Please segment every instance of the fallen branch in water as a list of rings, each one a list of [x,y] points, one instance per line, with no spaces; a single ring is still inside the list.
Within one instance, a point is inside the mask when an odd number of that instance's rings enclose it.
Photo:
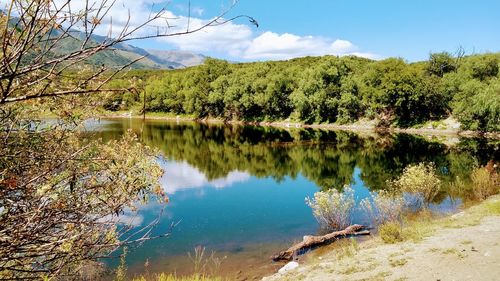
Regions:
[[[283,251],[278,254],[273,256],[272,259],[275,261],[280,261],[285,260],[287,261],[292,260],[295,254],[303,250],[309,249],[320,245],[332,243],[335,240],[352,236],[369,235],[371,231],[363,230],[365,227],[361,225],[357,225],[352,225],[341,231],[334,232],[321,236],[304,236],[303,241],[299,243],[294,245],[287,250]]]

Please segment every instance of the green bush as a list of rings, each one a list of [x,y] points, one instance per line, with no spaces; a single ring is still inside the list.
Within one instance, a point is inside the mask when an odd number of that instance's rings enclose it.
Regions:
[[[494,79],[488,84],[476,80],[472,80],[467,82],[460,86],[460,91],[454,98],[453,106],[454,108],[453,113],[457,119],[461,122],[463,129],[483,131],[500,131],[500,80]]]

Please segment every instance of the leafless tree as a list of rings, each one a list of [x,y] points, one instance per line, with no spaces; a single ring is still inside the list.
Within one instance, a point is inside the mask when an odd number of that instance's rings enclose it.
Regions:
[[[154,236],[152,231],[158,220],[139,228],[132,223],[123,221],[123,214],[134,210],[136,201],[144,201],[151,197],[164,202],[168,200],[157,183],[162,171],[156,163],[156,152],[140,144],[132,134],[127,134],[123,139],[105,143],[88,137],[88,133],[82,132],[75,116],[78,111],[71,97],[123,90],[108,87],[108,81],[138,60],[117,67],[105,66],[95,67],[85,66],[84,62],[99,53],[112,51],[118,44],[134,40],[187,35],[243,17],[258,25],[252,17],[240,16],[226,19],[227,14],[238,1],[234,1],[217,16],[198,26],[181,29],[170,24],[173,20],[166,8],[153,8],[148,18],[132,25],[130,11],[118,31],[109,15],[117,0],[85,1],[57,0],[12,0],[0,3],[7,5],[0,13],[0,245],[0,279],[31,279],[47,277],[75,276],[75,272],[91,261],[110,256],[122,246],[168,235],[168,232]],[[35,122],[40,103],[49,102],[59,117],[56,123]],[[78,47],[66,51],[62,47],[69,40],[78,43]],[[108,35],[97,41],[95,36],[105,25]],[[81,5],[80,9],[74,9],[75,2]]]
[[[1,46],[0,55],[0,89],[1,93],[0,104],[45,97],[94,93],[112,89],[104,89],[105,85],[119,72],[135,62],[113,69],[103,65],[100,69],[78,73],[78,83],[63,83],[59,77],[99,52],[112,49],[119,44],[127,41],[166,37],[180,36],[198,32],[204,29],[224,24],[239,18],[246,17],[254,24],[259,25],[252,17],[242,15],[227,19],[223,18],[239,1],[233,1],[231,5],[217,16],[201,25],[189,28],[190,16],[185,30],[169,23],[176,18],[170,18],[166,7],[151,13],[147,19],[132,26],[130,11],[127,18],[120,30],[113,29],[112,18],[107,17],[117,0],[102,0],[97,2],[85,1],[84,9],[72,11],[72,4],[76,1],[66,0],[60,1],[48,0],[12,0],[5,11],[1,15],[2,28],[0,42]],[[60,53],[59,49],[64,42],[70,39],[77,40],[80,44],[79,48]],[[99,42],[94,41],[96,30],[103,29],[103,25],[107,25],[108,32],[107,37]]]

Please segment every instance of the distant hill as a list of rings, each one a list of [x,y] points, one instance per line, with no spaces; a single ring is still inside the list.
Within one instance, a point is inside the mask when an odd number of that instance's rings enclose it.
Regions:
[[[201,64],[205,61],[206,57],[202,55],[183,51],[176,51],[156,50],[148,49],[147,52],[152,55],[151,59],[158,62],[173,62],[177,63],[186,67],[196,66]]]
[[[147,56],[131,66],[135,69],[179,69],[203,64],[206,57],[202,55],[183,51],[147,50],[125,43],[120,43],[115,46],[113,50],[108,50],[98,53],[86,61],[93,65],[105,65],[110,67],[121,66],[144,56]],[[73,32],[73,38],[66,38],[59,46],[57,53],[66,53],[80,47],[81,42],[79,39],[83,39],[83,34],[79,32]],[[107,37],[95,35],[91,38],[95,43],[99,43],[105,40]]]
[[[110,67],[120,67],[141,57],[147,56],[130,66],[134,69],[178,69],[200,65],[205,61],[206,57],[202,55],[184,51],[166,50],[147,50],[125,43],[119,43],[111,50],[107,50],[98,53],[86,60],[87,64],[98,66],[104,65]],[[81,44],[85,37],[85,33],[75,30],[71,30],[71,36],[60,41],[55,49],[51,51],[54,56],[64,55],[77,50],[81,47]],[[108,38],[106,36],[92,35],[90,44],[97,44],[102,42]],[[52,30],[51,33],[55,38],[61,34],[59,30]],[[18,21],[18,18],[13,17],[9,24],[15,25]],[[0,14],[4,13],[0,8]]]

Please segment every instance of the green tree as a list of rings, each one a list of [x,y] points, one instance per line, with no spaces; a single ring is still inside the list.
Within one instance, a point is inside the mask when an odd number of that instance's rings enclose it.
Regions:
[[[440,53],[434,53],[430,55],[429,60],[427,66],[427,71],[430,75],[434,75],[439,77],[443,77],[443,75],[450,72],[455,71],[457,67],[456,62],[452,55],[447,52],[442,52]]]

